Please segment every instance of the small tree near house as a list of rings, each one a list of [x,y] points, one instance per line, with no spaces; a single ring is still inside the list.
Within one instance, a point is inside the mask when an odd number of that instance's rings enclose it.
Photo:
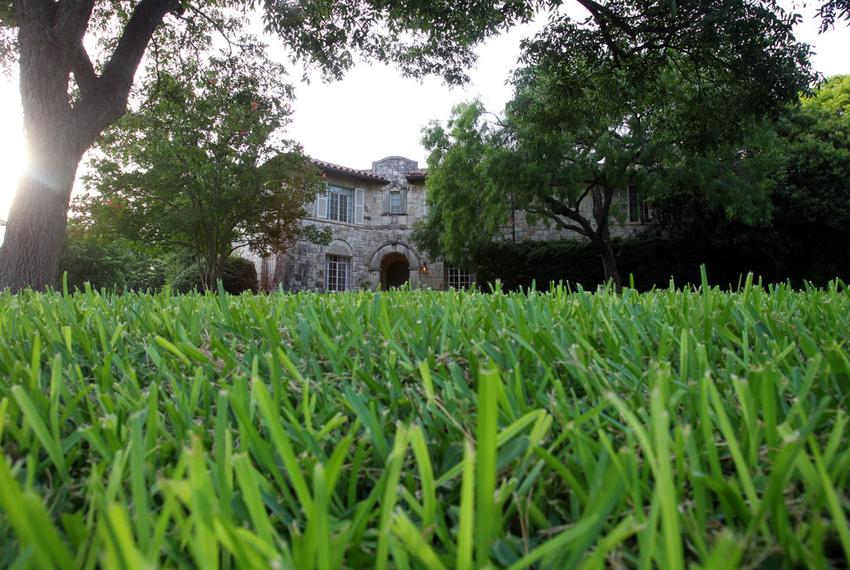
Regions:
[[[213,288],[226,261],[237,248],[246,247],[261,255],[284,250],[303,233],[300,219],[306,215],[305,206],[313,200],[323,185],[316,169],[295,144],[280,137],[290,117],[289,86],[282,82],[283,70],[267,60],[259,47],[252,57],[219,54],[205,62],[182,61],[180,68],[160,69],[150,77],[153,84],[145,88],[151,95],[138,111],[127,114],[104,138],[99,148],[103,152],[93,163],[93,173],[85,179],[91,193],[86,200],[86,208],[97,224],[129,240],[165,249],[189,251],[202,269],[202,285]]]

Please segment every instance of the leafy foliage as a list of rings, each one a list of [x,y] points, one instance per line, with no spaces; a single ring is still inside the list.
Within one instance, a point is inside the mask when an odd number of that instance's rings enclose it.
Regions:
[[[821,24],[820,31],[823,32],[832,27],[837,23],[843,20],[850,22],[850,1],[846,0],[823,0],[818,8],[817,13],[821,20]]]
[[[150,88],[151,96],[141,109],[126,116],[106,136],[100,147],[105,156],[93,161],[94,173],[88,178],[88,186],[95,191],[88,199],[88,210],[97,223],[110,227],[124,238],[158,246],[188,249],[203,266],[204,284],[213,287],[224,262],[235,249],[245,246],[260,254],[284,250],[302,234],[300,220],[306,213],[305,207],[323,187],[317,171],[297,145],[280,137],[291,113],[289,103],[290,87],[282,83],[283,69],[268,62],[261,48],[251,57],[217,56],[202,64],[194,60],[181,62],[182,69],[159,69]]]
[[[777,125],[779,139],[777,149],[781,167],[770,201],[771,218],[752,226],[729,220],[722,208],[696,192],[681,191],[674,196],[668,195],[654,204],[655,223],[663,231],[678,239],[705,244],[707,249],[717,246],[738,247],[742,244],[756,245],[774,260],[778,273],[773,274],[781,280],[784,276],[799,282],[803,278],[822,283],[843,273],[850,262],[845,251],[831,245],[850,242],[850,191],[847,184],[850,174],[850,83],[846,75],[826,80],[812,95],[803,97],[800,105],[790,108]]]
[[[797,293],[784,286],[766,290],[749,282],[729,294],[713,288],[593,294],[556,289],[547,295],[405,292],[323,295],[220,296],[0,294],[0,512],[0,566],[14,567],[362,568],[603,568],[610,560],[627,567],[728,569],[772,564],[814,568],[843,567],[850,556],[850,531],[845,506],[850,488],[850,444],[847,413],[850,292],[842,284]]]
[[[841,243],[842,233],[824,232],[818,235],[821,249],[811,249],[817,245],[810,241],[796,242],[796,234],[784,234],[772,228],[753,229],[739,226],[727,226],[725,232],[714,231],[706,234],[663,235],[647,232],[633,238],[612,240],[612,245],[626,284],[641,292],[667,287],[671,281],[680,287],[701,284],[700,266],[707,266],[709,282],[722,288],[736,288],[750,271],[765,285],[786,284],[803,289],[809,284],[822,287],[835,278],[850,282],[850,253],[840,248],[823,248],[822,243]],[[557,241],[491,242],[476,252],[475,259],[477,280],[485,289],[498,281],[505,290],[535,289],[546,292],[552,285],[563,283],[593,291],[606,282],[598,260],[598,254],[590,243],[573,240]]]
[[[224,262],[221,272],[220,278],[225,291],[232,294],[240,294],[244,292],[258,292],[258,278],[256,268],[253,262],[244,258],[236,256],[231,256]],[[171,290],[176,293],[189,293],[195,291],[202,291],[207,288],[204,282],[203,268],[197,264],[191,264],[177,275],[171,284]]]
[[[621,283],[611,245],[609,222],[615,214],[614,195],[631,187],[660,200],[680,191],[693,192],[722,205],[728,217],[753,222],[767,218],[767,196],[774,183],[778,162],[771,122],[811,79],[807,58],[808,48],[794,41],[790,21],[761,6],[728,0],[712,2],[679,2],[674,9],[650,3],[611,2],[582,25],[566,17],[556,17],[538,37],[524,45],[524,66],[513,75],[515,94],[502,115],[491,121],[477,103],[456,107],[447,127],[432,124],[423,138],[429,149],[429,199],[435,206],[429,219],[417,235],[422,246],[456,261],[467,261],[476,245],[500,234],[511,212],[517,210],[590,240],[600,253],[607,278]]]
[[[850,225],[850,110],[850,75],[832,77],[822,83],[814,95],[802,98],[802,107],[783,124],[783,136],[786,159],[786,179],[778,190],[776,210],[784,216],[777,223],[789,227],[798,224],[814,230],[819,226],[829,233],[848,229]]]
[[[110,239],[99,236],[77,220],[72,219],[67,230],[67,236],[60,265],[61,270],[67,274],[67,285],[72,289],[84,289],[87,284],[96,289],[144,291],[157,291],[165,284],[168,264],[157,255],[134,248],[127,241]]]

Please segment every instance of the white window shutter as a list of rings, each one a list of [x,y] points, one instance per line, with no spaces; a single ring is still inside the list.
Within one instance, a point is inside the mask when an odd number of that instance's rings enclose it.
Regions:
[[[356,188],[355,191],[354,214],[354,224],[364,224],[365,197],[365,191],[361,188]]]
[[[318,197],[317,202],[317,217],[323,219],[328,219],[328,193],[324,193]]]

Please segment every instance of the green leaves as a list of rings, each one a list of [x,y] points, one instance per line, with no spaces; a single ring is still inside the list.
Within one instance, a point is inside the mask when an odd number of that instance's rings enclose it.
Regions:
[[[797,292],[783,286],[766,290],[748,280],[739,292],[723,292],[704,283],[700,289],[591,294],[555,288],[548,294],[393,292],[381,294],[243,296],[51,294],[0,295],[0,543],[0,565],[25,568],[82,567],[327,568],[602,568],[614,558],[633,568],[721,568],[751,565],[773,554],[801,567],[841,566],[850,547],[846,512],[850,466],[846,400],[850,296],[843,284]]]
[[[237,247],[244,246],[259,254],[283,250],[300,234],[306,206],[323,187],[316,169],[295,143],[281,138],[291,115],[291,87],[284,82],[285,70],[271,61],[257,41],[246,37],[238,53],[224,51],[175,59],[174,65],[159,62],[144,86],[147,99],[140,108],[121,119],[101,142],[102,157],[96,160],[86,182],[93,192],[79,206],[87,218],[92,232],[121,237],[129,242],[172,252],[181,250],[203,264],[201,275],[205,289],[213,288],[226,260]]]

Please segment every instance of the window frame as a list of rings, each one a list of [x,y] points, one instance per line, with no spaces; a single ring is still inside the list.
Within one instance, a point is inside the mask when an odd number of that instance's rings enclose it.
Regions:
[[[646,199],[645,194],[630,186],[627,191],[627,218],[629,223],[638,224],[646,224],[650,219],[650,211]]]
[[[404,213],[403,208],[402,194],[400,190],[390,190],[389,193],[389,213],[392,215],[400,215]],[[394,197],[397,200],[394,204]]]
[[[345,292],[351,290],[352,258],[349,256],[327,254],[325,260],[325,291],[332,292]],[[345,268],[341,275],[340,268]]]
[[[466,271],[448,264],[444,264],[444,282],[447,290],[463,290],[470,289],[475,281],[475,272]]]
[[[328,203],[327,210],[327,220],[334,221],[345,223],[354,223],[355,213],[355,189],[333,185],[328,185],[327,192]],[[342,198],[345,198],[345,219],[342,218]]]

